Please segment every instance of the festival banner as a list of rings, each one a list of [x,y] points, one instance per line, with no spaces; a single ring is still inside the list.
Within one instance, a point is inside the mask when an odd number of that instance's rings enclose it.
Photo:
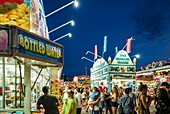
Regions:
[[[103,52],[104,54],[107,50],[107,36],[105,36],[104,39]]]
[[[115,57],[117,55],[118,51],[118,47],[115,47]]]
[[[126,52],[129,53],[131,52],[132,38],[128,39],[126,41],[127,46],[126,47]]]
[[[97,58],[98,53],[97,52],[97,45],[95,45],[94,54],[94,60],[98,59]]]

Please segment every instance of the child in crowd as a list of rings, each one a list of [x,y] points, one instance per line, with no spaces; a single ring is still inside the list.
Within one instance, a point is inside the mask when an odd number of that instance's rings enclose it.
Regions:
[[[90,97],[88,101],[88,104],[86,108],[86,112],[88,112],[89,107],[92,106],[92,109],[94,109],[94,106],[93,105],[90,105],[90,103],[96,101],[99,97],[100,96],[99,91],[97,87],[94,87],[92,92],[90,93]]]

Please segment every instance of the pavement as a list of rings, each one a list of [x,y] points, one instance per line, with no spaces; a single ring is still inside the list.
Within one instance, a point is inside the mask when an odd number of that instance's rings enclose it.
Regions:
[[[154,101],[153,100],[150,106],[150,114],[155,114],[156,110],[155,109]],[[83,106],[82,111],[82,113],[80,114],[88,114],[85,110],[86,106]],[[119,114],[118,111],[117,114]]]

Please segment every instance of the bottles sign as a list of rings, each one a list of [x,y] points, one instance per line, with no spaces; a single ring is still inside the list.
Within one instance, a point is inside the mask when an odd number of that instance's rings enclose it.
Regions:
[[[45,59],[43,60],[48,60],[56,62],[62,62],[63,54],[62,55],[63,51],[63,50],[62,46],[58,45],[57,44],[41,38],[35,36],[27,33],[22,32],[18,32],[18,39],[19,49],[19,53],[21,53],[27,55],[31,57]]]

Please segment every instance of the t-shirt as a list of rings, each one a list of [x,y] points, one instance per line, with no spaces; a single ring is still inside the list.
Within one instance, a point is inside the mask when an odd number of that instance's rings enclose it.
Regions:
[[[134,107],[132,98],[126,95],[125,95],[123,96],[122,96],[120,100],[120,104],[121,104],[123,108],[123,112],[126,114],[131,113],[134,109]]]
[[[137,99],[135,94],[131,92],[130,94],[129,92],[129,97],[131,97],[133,101],[135,107],[136,105],[136,99]]]
[[[65,101],[68,97],[68,95],[66,91],[63,96],[63,103],[65,103]]]
[[[82,98],[86,98],[86,92],[83,92],[82,94]]]
[[[96,99],[101,95],[97,92],[91,92],[90,95],[90,99],[92,99],[94,101],[98,100]]]
[[[81,100],[82,102],[82,97],[81,93],[77,93],[76,95],[77,107],[78,108],[82,108],[82,103]]]
[[[68,114],[70,109],[71,111],[72,109],[72,113],[70,114],[76,114],[76,109],[77,111],[76,104],[76,100],[74,98],[70,98],[68,101],[67,107],[66,110],[66,114]]]
[[[59,114],[59,111],[56,102],[57,104],[58,100],[56,96],[49,94],[41,96],[38,100],[37,105],[43,105],[43,106],[45,110],[45,114]]]
[[[105,96],[103,92],[101,92],[100,95],[101,101],[104,101]]]

